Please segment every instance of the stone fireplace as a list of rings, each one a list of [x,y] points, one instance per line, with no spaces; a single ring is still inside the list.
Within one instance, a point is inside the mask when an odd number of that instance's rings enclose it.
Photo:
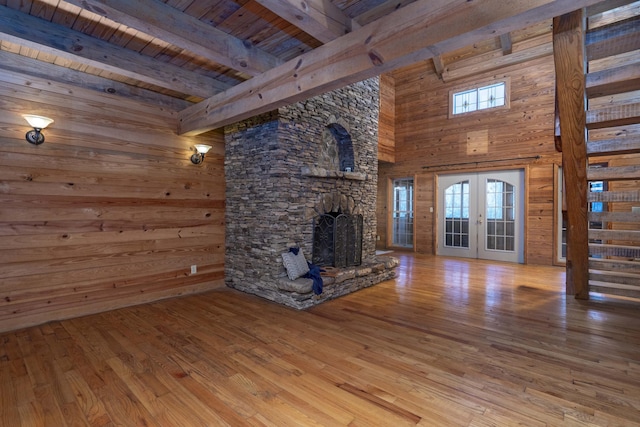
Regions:
[[[393,277],[396,260],[389,258],[377,258],[375,252],[379,88],[378,79],[374,78],[225,127],[226,232],[225,279],[228,286],[297,308],[306,308],[321,301],[349,293]],[[322,215],[341,220],[347,217],[347,244],[352,250],[346,263],[340,262],[323,275],[325,286],[323,294],[314,295],[308,282],[298,279],[295,284],[286,276],[281,255],[291,247],[300,247],[308,261],[319,260],[314,252],[314,231]],[[355,251],[352,245],[355,238],[358,242]]]

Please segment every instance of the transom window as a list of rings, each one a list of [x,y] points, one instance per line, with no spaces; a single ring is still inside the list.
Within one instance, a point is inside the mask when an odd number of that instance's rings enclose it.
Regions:
[[[450,114],[455,115],[493,108],[508,106],[508,90],[507,81],[502,81],[473,88],[451,92],[451,103]]]

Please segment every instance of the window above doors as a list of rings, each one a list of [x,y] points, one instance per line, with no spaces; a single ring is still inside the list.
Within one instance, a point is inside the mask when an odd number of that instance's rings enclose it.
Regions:
[[[509,79],[503,79],[469,87],[463,87],[450,91],[449,98],[449,117],[458,116],[463,114],[477,112],[483,110],[499,108],[508,108],[510,103],[509,100],[510,90]]]

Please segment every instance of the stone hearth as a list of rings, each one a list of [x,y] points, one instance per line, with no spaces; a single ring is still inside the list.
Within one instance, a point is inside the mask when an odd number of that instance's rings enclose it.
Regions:
[[[226,231],[225,279],[228,286],[296,308],[305,308],[322,301],[352,292],[393,277],[397,261],[391,258],[376,258],[375,251],[379,86],[377,77],[229,126],[225,127]],[[323,212],[359,213],[363,216],[362,265],[325,272],[324,277],[325,287],[322,295],[313,295],[308,279],[288,280],[280,255],[297,245],[311,262],[314,218]]]

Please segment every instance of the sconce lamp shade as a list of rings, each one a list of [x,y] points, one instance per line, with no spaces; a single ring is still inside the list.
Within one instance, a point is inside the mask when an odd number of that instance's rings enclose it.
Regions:
[[[44,129],[50,124],[54,122],[54,120],[47,117],[35,115],[22,115],[25,119],[33,128],[38,129]]]
[[[212,147],[210,145],[200,144],[195,144],[194,146],[196,150],[196,153],[191,156],[191,161],[195,164],[199,164],[203,162],[206,154]]]
[[[36,145],[40,145],[44,142],[45,138],[41,131],[53,122],[54,120],[47,117],[35,115],[22,115],[25,119],[33,128],[33,130],[28,131],[25,136],[27,141],[32,144]]]
[[[198,153],[202,154],[206,154],[212,147],[209,145],[199,144],[194,145]]]

